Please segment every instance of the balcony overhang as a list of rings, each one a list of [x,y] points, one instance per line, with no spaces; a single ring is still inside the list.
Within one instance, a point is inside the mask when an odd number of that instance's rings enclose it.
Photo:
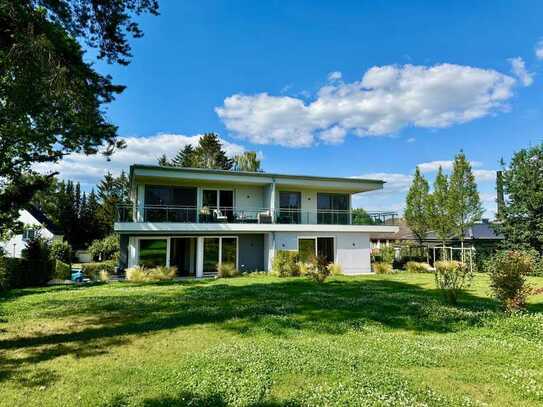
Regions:
[[[331,233],[338,232],[365,233],[397,233],[399,229],[398,226],[378,225],[344,225],[312,224],[265,224],[209,223],[180,223],[158,222],[118,222],[114,224],[114,231],[121,234],[154,234],[187,233],[201,234],[214,233],[254,233],[277,232],[327,232]]]

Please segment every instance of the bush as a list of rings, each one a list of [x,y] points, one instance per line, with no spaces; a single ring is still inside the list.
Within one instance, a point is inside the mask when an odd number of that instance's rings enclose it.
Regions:
[[[55,265],[55,271],[53,277],[54,279],[65,280],[69,280],[71,277],[71,266],[58,259],[56,259],[55,261],[54,259]]]
[[[117,263],[113,260],[106,261],[93,263],[86,263],[82,264],[81,269],[82,273],[92,280],[97,280],[99,276],[100,271],[106,271],[110,274],[114,274],[116,270]]]
[[[239,271],[236,269],[235,264],[231,263],[222,263],[217,265],[218,276],[221,278],[226,278],[238,276],[240,275]]]
[[[120,256],[120,247],[119,238],[116,234],[112,234],[100,240],[94,240],[89,247],[88,250],[90,254],[94,260],[102,261],[109,260],[117,260]]]
[[[468,286],[471,281],[472,274],[466,266],[460,262],[451,260],[446,261],[437,261],[435,264],[435,279],[437,287],[442,291],[447,301],[451,304],[456,304],[459,292]]]
[[[99,272],[98,279],[99,281],[104,282],[108,282],[110,278],[110,274],[106,270],[102,270]]]
[[[415,273],[429,273],[433,272],[433,271],[432,267],[427,263],[423,262],[420,262],[410,261],[406,263],[405,267],[408,272]]]
[[[8,271],[7,260],[5,257],[0,255],[0,292],[8,290],[11,286],[10,275]]]
[[[280,277],[285,277],[300,276],[299,257],[297,252],[289,251],[278,251],[274,257],[272,265],[272,271],[273,275]]]
[[[498,252],[486,262],[485,268],[489,272],[491,281],[490,285],[491,289],[505,311],[512,312],[521,309],[525,306],[526,300],[528,296],[531,292],[531,288],[526,284],[526,277],[533,272],[536,260],[530,252],[509,250]]]
[[[50,255],[53,260],[59,260],[64,263],[71,264],[72,258],[72,249],[69,243],[65,241],[61,240],[55,240],[51,243],[50,250]]]
[[[141,282],[156,281],[171,280],[176,277],[177,269],[178,268],[174,267],[158,266],[147,270],[144,266],[136,266],[126,269],[126,279],[133,282]]]
[[[299,275],[302,276],[306,276],[308,271],[308,268],[306,263],[302,262],[298,262]]]
[[[326,258],[322,256],[312,256],[309,261],[306,265],[307,268],[306,275],[313,280],[318,283],[323,283],[330,274],[329,264]]]
[[[330,263],[328,266],[330,273],[330,274],[334,276],[343,275],[343,271],[342,266],[338,263]]]
[[[145,279],[146,277],[145,270],[143,266],[134,266],[136,267],[127,268],[125,272],[126,274],[126,279],[133,282],[141,282],[146,281]]]
[[[377,274],[389,274],[393,273],[393,268],[391,264],[383,262],[376,262],[372,264],[373,272]]]
[[[42,285],[51,280],[54,273],[54,261],[51,261],[49,242],[37,235],[35,238],[27,241],[25,249],[22,250],[22,256],[26,261],[26,265],[27,269],[23,271],[22,281],[23,287]]]

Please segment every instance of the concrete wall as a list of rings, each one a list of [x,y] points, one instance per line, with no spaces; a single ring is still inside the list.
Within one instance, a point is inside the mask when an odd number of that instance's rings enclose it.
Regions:
[[[239,257],[238,264],[240,272],[249,271],[260,271],[264,270],[264,234],[243,234],[238,237],[238,249]]]
[[[261,187],[236,187],[235,192],[234,204],[237,210],[259,210],[268,206],[264,204],[264,189]]]
[[[290,232],[275,232],[275,250],[298,250],[298,237],[334,237],[335,243],[335,262],[341,264],[344,274],[348,275],[371,273],[370,254],[370,247],[369,234],[365,233],[360,233],[338,232],[334,233]]]

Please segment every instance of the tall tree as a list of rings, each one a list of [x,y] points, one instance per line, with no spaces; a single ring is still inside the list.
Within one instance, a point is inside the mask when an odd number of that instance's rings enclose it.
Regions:
[[[455,156],[449,187],[449,202],[450,222],[452,223],[453,231],[459,238],[461,242],[461,247],[463,250],[464,244],[465,232],[477,221],[481,219],[483,213],[483,209],[470,163],[466,158],[465,154],[462,151]]]
[[[162,154],[157,160],[157,164],[160,166],[171,166],[171,164],[166,155],[164,154]]]
[[[503,167],[503,188],[506,199],[499,217],[500,222],[496,225],[498,229],[505,237],[504,241],[507,246],[518,248],[532,248],[543,254],[543,143],[541,145],[521,150],[514,154],[509,167]]]
[[[249,151],[241,154],[237,155],[233,158],[234,168],[232,168],[236,171],[259,172],[262,172],[261,166],[261,162],[258,158],[257,153],[253,151]]]
[[[430,224],[436,234],[442,242],[442,246],[445,247],[446,240],[450,238],[453,230],[450,218],[449,207],[449,189],[448,180],[441,167],[440,166],[433,186],[433,191],[429,198],[430,212]]]
[[[36,192],[46,187],[53,174],[42,176],[32,170],[34,164],[56,162],[72,152],[91,154],[101,152],[110,157],[115,149],[124,147],[124,141],[117,139],[117,128],[106,119],[102,107],[123,91],[124,87],[113,84],[111,78],[95,71],[92,64],[84,61],[84,52],[77,40],[81,40],[89,47],[98,49],[98,57],[112,63],[128,64],[131,55],[127,35],[139,37],[143,34],[132,16],[148,12],[158,14],[157,0],[1,0],[0,5],[0,224],[0,230],[13,227],[16,223],[18,210],[28,203]]]
[[[176,155],[172,160],[172,165],[178,167],[184,167],[188,168],[197,166],[196,160],[195,149],[188,143],[184,148],[180,149]]]
[[[415,174],[406,198],[406,208],[404,214],[407,224],[416,237],[420,244],[422,244],[430,228],[429,203],[429,186],[428,182],[421,173],[418,167],[416,167]]]
[[[232,160],[227,157],[226,154],[222,148],[222,144],[216,134],[212,133],[205,133],[199,140],[198,146],[196,148],[194,154],[197,168],[220,169],[227,170],[231,170],[233,165]]]

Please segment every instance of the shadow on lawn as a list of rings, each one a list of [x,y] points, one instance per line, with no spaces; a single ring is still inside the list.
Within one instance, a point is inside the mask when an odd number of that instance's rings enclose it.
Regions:
[[[70,318],[83,321],[81,330],[0,340],[0,350],[26,350],[27,357],[12,359],[0,359],[0,382],[26,363],[35,363],[70,354],[76,357],[86,357],[108,352],[109,348],[127,343],[134,336],[165,330],[202,324],[216,324],[223,329],[245,335],[263,333],[279,336],[285,336],[304,330],[325,334],[340,334],[350,330],[360,330],[369,325],[379,324],[390,329],[402,329],[423,332],[452,332],[479,324],[497,305],[491,300],[464,293],[457,308],[444,305],[437,290],[423,289],[415,285],[389,280],[332,280],[321,286],[304,279],[286,279],[281,281],[273,280],[238,286],[218,282],[201,284],[186,282],[134,285],[120,285],[108,289],[111,293],[66,298],[61,300],[54,298],[43,302],[46,318]],[[159,290],[157,286],[172,286],[171,290]],[[118,287],[122,289],[124,295],[114,292]]]

